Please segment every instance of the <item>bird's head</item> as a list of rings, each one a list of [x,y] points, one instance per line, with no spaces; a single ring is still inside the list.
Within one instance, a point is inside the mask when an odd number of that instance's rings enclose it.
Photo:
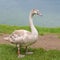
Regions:
[[[35,9],[33,9],[32,12],[32,16],[37,15],[42,16],[41,12],[39,10]]]

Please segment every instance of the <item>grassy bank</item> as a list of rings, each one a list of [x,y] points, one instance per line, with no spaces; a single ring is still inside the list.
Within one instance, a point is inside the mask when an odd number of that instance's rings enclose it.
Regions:
[[[30,51],[33,51],[35,53],[31,55],[27,55],[23,58],[18,58],[17,55],[17,48],[10,45],[0,45],[0,60],[60,60],[60,51],[58,50],[51,50],[47,51],[41,48],[37,49],[31,49],[30,47]],[[25,53],[23,49],[21,49],[21,53],[24,54]]]
[[[18,58],[17,55],[17,48],[13,46],[4,44],[0,44],[0,60],[60,60],[60,51],[58,50],[49,50],[47,51],[41,48],[37,49],[29,48],[29,50],[35,52],[31,55],[27,55],[23,58]],[[5,33],[9,34],[13,32],[15,30],[21,29],[25,29],[30,31],[30,28],[27,26],[14,26],[4,25],[0,25],[0,33]],[[39,34],[43,35],[45,33],[60,33],[60,28],[46,28],[40,27],[36,27],[39,33]],[[25,51],[22,47],[21,49],[21,53],[24,54],[25,52]],[[59,38],[60,38],[60,37],[59,36]]]
[[[0,33],[6,33],[10,34],[11,33],[15,30],[22,29],[29,30],[30,32],[30,30],[29,26],[16,26],[4,25],[0,25]],[[39,27],[38,26],[36,27],[39,33],[39,34],[50,33],[60,33],[60,28],[51,28]]]

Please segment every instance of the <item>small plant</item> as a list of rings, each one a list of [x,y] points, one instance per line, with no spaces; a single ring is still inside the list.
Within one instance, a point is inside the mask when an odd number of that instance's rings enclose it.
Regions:
[[[40,33],[41,36],[45,35],[43,34],[45,33]]]
[[[57,37],[60,38],[60,36]]]

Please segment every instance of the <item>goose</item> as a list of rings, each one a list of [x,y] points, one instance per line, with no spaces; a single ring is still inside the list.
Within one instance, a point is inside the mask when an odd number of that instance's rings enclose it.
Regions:
[[[17,45],[18,51],[18,57],[24,57],[26,55],[22,55],[20,52],[20,46],[22,46],[26,47],[26,54],[32,53],[33,52],[28,52],[27,47],[32,44],[36,42],[38,38],[38,32],[33,23],[33,20],[32,19],[34,15],[37,15],[42,16],[41,12],[37,9],[33,9],[30,11],[29,18],[29,22],[31,30],[31,32],[26,30],[16,30],[11,34],[7,37],[3,38],[6,40],[7,40],[12,43]]]

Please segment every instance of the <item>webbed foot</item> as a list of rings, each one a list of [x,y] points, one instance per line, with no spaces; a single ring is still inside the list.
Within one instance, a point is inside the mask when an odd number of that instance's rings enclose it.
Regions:
[[[20,55],[22,54],[18,55],[18,58],[22,58],[26,55]]]
[[[26,52],[26,54],[33,54],[33,52]]]

